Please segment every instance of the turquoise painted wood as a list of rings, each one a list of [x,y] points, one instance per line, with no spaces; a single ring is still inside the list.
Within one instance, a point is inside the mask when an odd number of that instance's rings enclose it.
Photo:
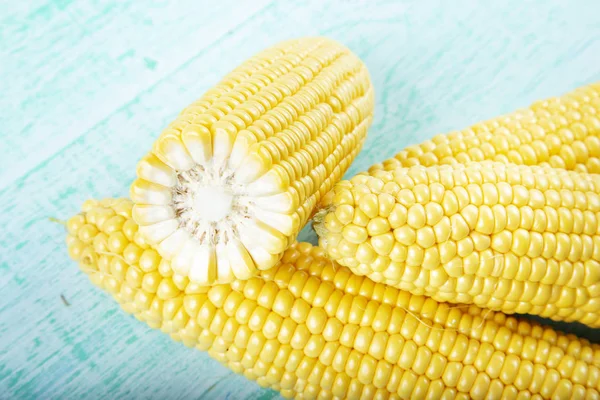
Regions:
[[[84,199],[127,195],[135,164],[164,126],[184,107],[216,82],[223,74],[257,51],[282,39],[306,35],[327,35],[348,44],[368,64],[377,92],[377,114],[365,148],[347,175],[351,175],[407,145],[529,104],[536,99],[557,95],[600,78],[600,4],[597,0],[476,2],[472,1],[397,1],[289,2],[265,0],[242,1],[155,1],[150,7],[135,1],[59,0],[3,1],[0,11],[0,194],[0,398],[97,399],[275,398],[277,394],[237,376],[208,358],[206,354],[186,348],[124,314],[108,296],[93,287],[65,253],[63,226],[48,221],[49,217],[65,218],[77,212]],[[598,339],[600,332],[569,326],[561,327]],[[315,240],[308,229],[301,238]]]

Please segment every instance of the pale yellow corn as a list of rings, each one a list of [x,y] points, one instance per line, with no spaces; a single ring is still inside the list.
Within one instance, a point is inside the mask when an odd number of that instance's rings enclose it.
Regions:
[[[431,166],[435,165],[465,163],[472,161],[492,160],[502,162],[529,165],[539,165],[600,174],[600,82],[574,90],[563,96],[537,102],[527,108],[487,121],[476,124],[469,128],[444,135],[438,135],[420,144],[407,147],[392,158],[371,167],[371,171],[378,169],[392,170],[398,167],[409,167],[415,165]]]
[[[600,175],[581,173],[546,167],[518,165],[484,161],[463,165],[457,164],[428,167],[418,166],[390,171],[376,170],[339,183],[324,199],[320,222],[315,225],[320,244],[331,258],[356,273],[418,295],[427,295],[439,301],[471,304],[508,313],[528,313],[563,321],[577,321],[600,328]]]
[[[600,346],[538,325],[474,306],[456,306],[402,291],[353,274],[347,269],[326,258],[323,250],[306,243],[293,244],[284,254],[280,263],[248,280],[238,280],[209,288],[192,283],[186,276],[173,272],[168,262],[144,242],[131,215],[132,203],[125,199],[117,200],[87,201],[82,213],[68,220],[68,251],[96,285],[113,295],[123,309],[188,346],[207,351],[216,360],[264,386],[280,391],[283,396],[310,399],[600,399]]]
[[[373,113],[374,95],[367,69],[360,60],[346,48],[335,42],[324,38],[309,38],[284,42],[253,57],[232,72],[197,101],[185,109],[164,131],[154,144],[152,151],[139,162],[137,172],[138,178],[131,187],[131,198],[134,202],[133,217],[140,226],[140,232],[170,264],[174,271],[201,285],[230,282],[236,279],[247,279],[275,265],[311,216],[318,201],[342,176],[362,146]]]

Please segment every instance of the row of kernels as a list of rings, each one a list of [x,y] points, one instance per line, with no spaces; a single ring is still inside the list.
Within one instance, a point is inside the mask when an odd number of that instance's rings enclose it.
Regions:
[[[593,237],[585,235],[568,234],[561,232],[555,234],[546,232],[542,234],[520,228],[512,232],[506,230],[491,236],[486,242],[487,246],[480,250],[486,250],[488,247],[501,254],[512,253],[519,257],[527,256],[533,259],[540,257],[543,259],[553,259],[557,261],[566,261],[575,262],[580,261],[585,262],[589,260],[595,259],[596,254],[594,243],[597,237]]]
[[[597,234],[600,215],[590,211],[571,210],[564,207],[557,208],[545,207],[535,210],[528,206],[509,205],[505,207],[498,205],[477,207],[473,204],[463,207],[459,213],[455,203],[445,204],[429,203],[424,206],[420,204],[414,204],[408,208],[396,203],[387,219],[381,217],[356,219],[358,209],[352,209],[348,204],[338,207],[335,212],[327,214],[324,220],[324,226],[329,232],[342,234],[350,243],[359,244],[365,241],[370,236],[381,236],[394,229],[394,235],[400,235],[408,240],[406,246],[416,242],[418,231],[421,243],[428,244],[434,232],[437,241],[442,242],[451,238],[458,241],[474,230],[484,234],[500,233],[504,230],[515,230],[521,228],[541,232],[556,232],[592,235]],[[444,217],[439,209],[446,207],[446,213],[450,218]],[[347,215],[354,215],[352,222],[348,222]],[[425,227],[433,224],[434,231]],[[339,213],[343,219],[338,218]]]
[[[502,192],[496,193],[499,188],[506,191],[506,184],[515,189],[517,195],[522,195],[523,188],[530,191],[537,190],[543,192],[550,190],[557,191],[563,190],[584,192],[595,191],[598,186],[598,179],[591,175],[537,166],[517,166],[488,161],[484,161],[466,165],[438,165],[430,167],[419,166],[408,168],[402,168],[391,171],[374,171],[370,175],[360,174],[349,180],[356,186],[364,185],[369,188],[374,189],[378,186],[380,191],[385,190],[386,193],[396,194],[400,189],[415,189],[422,192],[420,198],[435,198],[436,192],[431,189],[437,187],[432,184],[441,184],[444,189],[449,190],[455,187],[472,188],[474,194],[483,196],[485,190],[487,198],[502,197],[505,203],[507,195]],[[481,192],[477,191],[477,187],[483,188]],[[539,193],[535,192],[535,197],[539,197]]]
[[[340,242],[342,250],[347,249],[346,256],[351,257],[354,250],[358,261],[368,265],[374,271],[379,271],[376,267],[376,260],[373,256],[365,258],[364,246],[372,246],[374,252],[387,259],[384,275],[390,276],[393,266],[388,264],[403,263],[407,267],[402,271],[397,271],[407,280],[411,280],[407,270],[411,266],[420,266],[427,270],[435,271],[442,264],[450,276],[459,277],[466,273],[487,277],[490,273],[503,276],[521,281],[530,280],[534,282],[555,283],[562,285],[580,285],[587,281],[587,286],[594,284],[593,266],[597,263],[596,256],[592,251],[592,240],[586,240],[574,235],[546,235],[537,237],[532,234],[533,239],[542,238],[541,244],[529,239],[530,234],[521,230],[513,237],[510,232],[504,232],[490,238],[471,235],[456,242],[448,241],[438,245],[425,248],[416,243],[407,246],[400,241],[394,244],[389,254],[383,253],[381,242],[377,240],[357,246]],[[395,239],[405,240],[407,236],[398,234]],[[568,270],[573,271],[572,275],[560,272]],[[440,276],[440,283],[445,282],[446,277]],[[528,245],[526,254],[524,244]]]

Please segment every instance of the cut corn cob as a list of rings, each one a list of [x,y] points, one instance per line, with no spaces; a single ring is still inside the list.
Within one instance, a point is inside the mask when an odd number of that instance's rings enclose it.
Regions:
[[[444,135],[439,135],[421,144],[409,146],[390,159],[371,167],[371,171],[378,169],[392,170],[400,166],[405,167],[417,165],[431,166],[435,165],[465,163],[472,161],[492,160],[507,163],[548,166],[591,173],[600,173],[600,82],[574,90],[563,96],[534,103],[531,107],[519,110],[510,114],[477,124],[469,128]]]
[[[227,75],[223,81],[190,106],[165,130],[154,144],[152,152],[139,162],[137,172],[138,178],[131,187],[131,197],[135,204],[133,215],[145,239],[156,247],[160,255],[169,261],[174,271],[201,285],[230,282],[234,279],[247,279],[264,269],[274,266],[309,218],[319,200],[342,176],[362,146],[373,113],[374,97],[367,69],[357,57],[338,43],[321,37],[288,41],[258,54]]]
[[[320,222],[315,225],[320,244],[332,259],[351,268],[353,272],[413,293],[427,295],[439,301],[466,303],[509,313],[529,313],[558,320],[577,321],[600,328],[600,176],[546,167],[518,165],[484,161],[464,165],[400,168],[393,171],[376,170],[339,183],[324,199]]]
[[[302,399],[455,399],[600,399],[600,346],[538,325],[474,306],[454,306],[393,288],[356,275],[326,258],[322,249],[303,243],[294,244],[285,253],[280,263],[248,280],[235,280],[230,284],[205,287],[190,282],[186,276],[175,273],[162,258],[143,241],[131,216],[132,203],[124,199],[86,202],[83,213],[68,220],[68,251],[94,283],[114,296],[124,309],[154,328],[160,329],[188,346],[204,350],[221,363],[266,387],[275,388],[284,396]]]

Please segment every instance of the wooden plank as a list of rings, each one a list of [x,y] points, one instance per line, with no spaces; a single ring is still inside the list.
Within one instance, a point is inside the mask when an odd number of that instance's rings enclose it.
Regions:
[[[146,152],[154,137],[181,109],[248,56],[276,41],[303,35],[325,34],[346,43],[366,61],[377,89],[377,115],[365,148],[349,172],[349,176],[411,143],[509,111],[543,97],[561,93],[600,78],[597,56],[600,52],[599,4],[593,1],[528,3],[515,0],[473,8],[471,2],[367,2],[253,3],[247,9],[228,2],[161,2],[153,8],[141,10],[134,2],[36,2],[13,2],[0,25],[0,44],[3,78],[0,82],[0,153],[0,204],[4,205],[0,221],[0,287],[4,300],[0,305],[0,398],[271,398],[274,394],[226,370],[200,352],[187,349],[124,314],[110,298],[92,286],[66,255],[63,226],[48,221],[48,217],[66,218],[77,211],[85,198],[126,196],[137,159]],[[147,63],[146,57],[157,62],[153,70]],[[315,238],[306,229],[301,238]]]
[[[0,36],[11,39],[1,42],[0,51],[7,57],[6,72],[0,82],[0,108],[5,111],[0,122],[16,134],[7,136],[4,146],[9,149],[0,160],[0,190],[24,173],[56,153],[116,110],[133,100],[142,91],[171,75],[178,68],[240,24],[269,4],[270,0],[254,1],[246,7],[236,7],[236,0],[213,2],[210,7],[198,8],[194,0],[176,4],[166,1],[154,3],[149,7],[142,7],[137,2],[106,2],[101,4],[90,1],[76,2],[64,7],[55,2],[45,3],[30,12],[20,10],[4,18],[4,23],[0,23]],[[194,10],[185,14],[185,9]]]

